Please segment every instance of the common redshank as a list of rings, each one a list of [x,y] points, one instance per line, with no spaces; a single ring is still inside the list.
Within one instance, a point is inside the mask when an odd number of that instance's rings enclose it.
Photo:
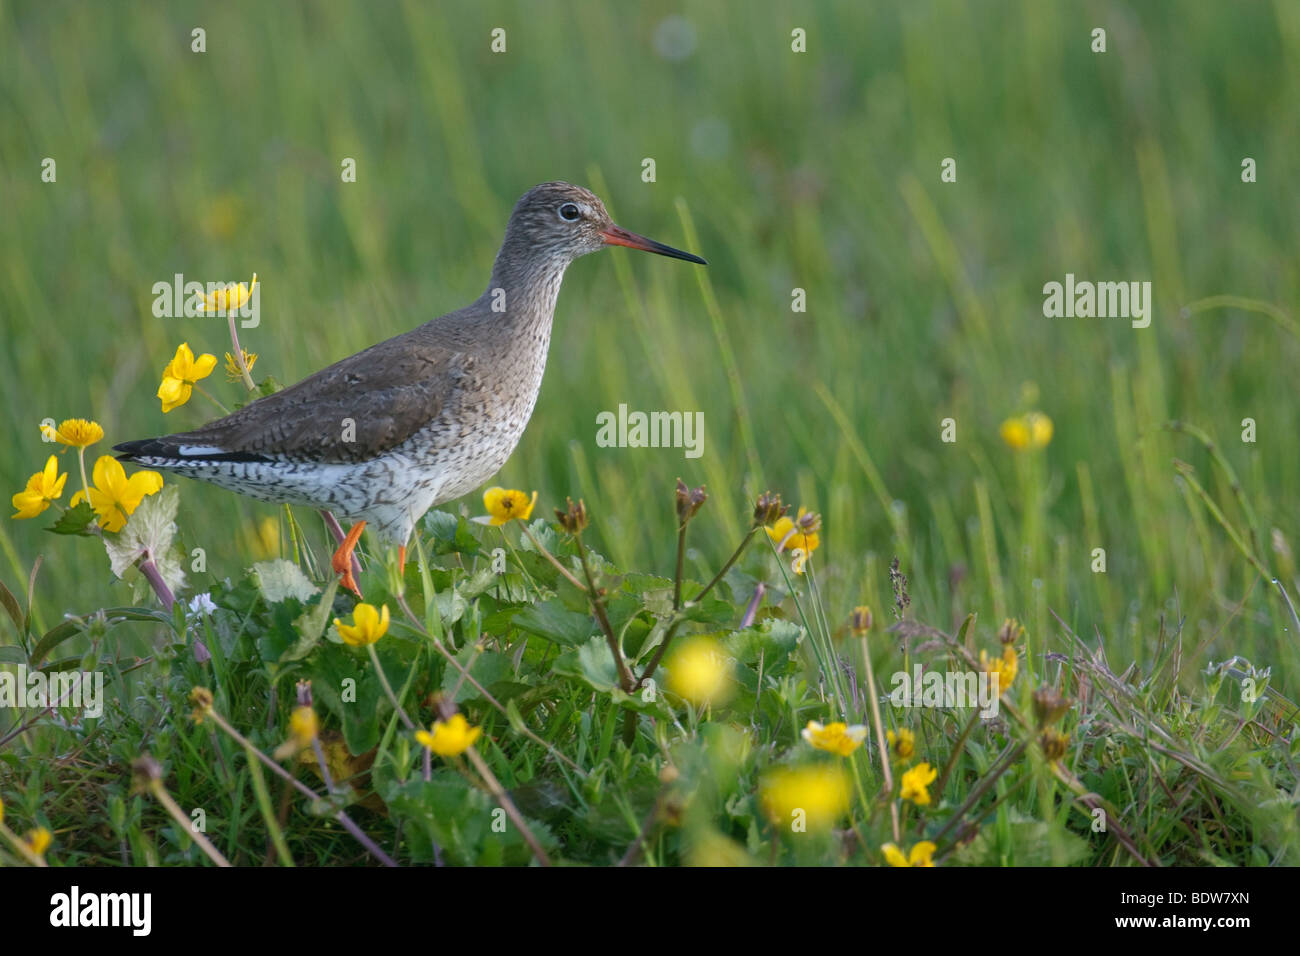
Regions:
[[[588,190],[565,182],[549,182],[527,191],[514,207],[486,290],[475,302],[344,359],[287,388],[192,431],[115,445],[119,458],[197,478],[263,501],[313,507],[357,522],[335,551],[331,565],[349,589],[361,593],[352,573],[352,551],[368,522],[382,546],[398,546],[401,563],[415,522],[430,508],[469,493],[498,471],[513,452],[533,412],[545,368],[555,306],[565,270],[576,258],[614,244],[705,265],[705,259],[621,229],[612,222],[601,200]]]

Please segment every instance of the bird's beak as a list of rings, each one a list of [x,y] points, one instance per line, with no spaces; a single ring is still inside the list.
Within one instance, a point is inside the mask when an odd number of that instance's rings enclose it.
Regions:
[[[612,224],[600,234],[607,244],[623,246],[704,265],[708,265],[704,259],[694,255],[628,231]]]

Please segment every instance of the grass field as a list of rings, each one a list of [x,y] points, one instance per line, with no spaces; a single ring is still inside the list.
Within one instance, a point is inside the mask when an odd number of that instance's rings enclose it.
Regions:
[[[707,257],[707,270],[616,249],[581,260],[565,276],[545,382],[530,427],[498,482],[539,493],[538,518],[581,496],[592,516],[584,541],[615,568],[672,578],[677,537],[672,484],[707,485],[709,502],[692,523],[684,578],[707,583],[748,528],[755,495],[769,489],[822,515],[814,594],[764,547],[751,549],[718,593],[735,613],[688,629],[732,636],[758,579],[772,590],[764,613],[806,626],[787,673],[748,675],[731,706],[654,712],[629,749],[617,735],[627,703],[585,677],[556,684],[546,639],[522,646],[511,615],[549,599],[544,560],[526,556],[538,590],[466,596],[474,611],[447,626],[446,643],[511,660],[535,741],[463,688],[430,648],[432,594],[466,585],[476,559],[444,540],[437,573],[407,575],[419,621],[385,660],[453,693],[494,739],[484,755],[554,856],[597,864],[620,860],[649,809],[680,800],[677,826],[654,824],[638,853],[646,862],[879,862],[878,844],[900,833],[873,738],[852,759],[851,841],[804,843],[765,830],[758,781],[797,752],[806,720],[873,723],[828,656],[863,677],[850,609],[870,605],[876,680],[914,664],[919,643],[992,649],[1004,617],[1026,627],[1013,699],[1024,715],[1040,682],[1076,697],[1064,778],[1041,756],[999,776],[992,759],[1018,742],[1016,720],[964,737],[960,714],[884,715],[914,727],[937,767],[955,763],[932,807],[903,820],[956,863],[1297,863],[1295,800],[1294,730],[1300,643],[1282,589],[1296,600],[1300,526],[1298,194],[1300,6],[1287,0],[1227,4],[651,3],[620,11],[604,3],[95,5],[0,1],[0,167],[0,420],[10,438],[0,459],[0,486],[18,492],[51,452],[37,430],[43,418],[91,417],[107,432],[87,463],[116,442],[191,428],[217,413],[200,395],[164,416],[154,392],[179,343],[220,356],[231,347],[220,318],[155,318],[152,286],[179,273],[201,281],[259,280],[262,322],[240,338],[258,357],[253,377],[287,383],[479,296],[514,199],[535,183],[559,178],[592,187],[621,225]],[[52,863],[203,862],[154,804],[129,794],[130,761],[151,751],[180,803],[226,821],[219,848],[237,861],[360,862],[360,846],[300,808],[267,813],[279,782],[250,773],[239,748],[187,720],[190,685],[219,686],[218,707],[269,750],[285,736],[294,675],[374,665],[336,644],[289,668],[278,643],[203,666],[169,652],[162,623],[134,622],[62,645],[59,657],[112,657],[109,716],[70,728],[47,720],[0,746],[0,789],[12,826],[53,829]],[[39,555],[29,635],[0,615],[0,644],[25,646],[72,614],[153,601],[114,578],[99,539],[49,535],[55,513],[0,525],[0,579],[22,602]],[[208,556],[181,598],[214,588],[275,635],[241,582],[253,562],[294,554],[283,510],[168,476],[180,493],[180,542]],[[341,729],[396,780],[366,828],[389,836],[400,819],[463,862],[524,862],[527,847],[445,832],[445,815],[490,806],[484,790],[435,778],[436,797],[400,783],[419,757],[376,687],[377,725]],[[597,447],[596,415],[620,408],[704,412],[704,452]],[[1043,317],[1044,284],[1077,280],[1151,282],[1152,320]],[[1034,409],[1055,425],[1045,449],[1014,451],[999,436],[1003,421]],[[1271,723],[1229,693],[1249,667],[1270,668]],[[1079,793],[1102,793],[1128,838],[1088,832]],[[907,577],[910,605],[890,637],[893,558]],[[1201,671],[1236,655],[1230,687],[1209,695]],[[202,384],[227,406],[246,399],[220,368]],[[316,517],[296,512],[319,561],[328,542]],[[724,781],[708,799],[691,788],[706,764]],[[955,847],[956,819],[987,828]],[[70,493],[79,483],[73,452],[60,458]],[[0,712],[0,740],[29,715]],[[1107,665],[1064,662],[1101,646]],[[481,515],[479,494],[444,509]],[[375,593],[388,594],[378,559],[369,572]],[[792,29],[806,29],[807,52],[792,52]],[[193,28],[206,30],[206,53],[191,52]],[[1107,52],[1091,51],[1095,27],[1106,28]],[[621,812],[597,811],[603,785]]]

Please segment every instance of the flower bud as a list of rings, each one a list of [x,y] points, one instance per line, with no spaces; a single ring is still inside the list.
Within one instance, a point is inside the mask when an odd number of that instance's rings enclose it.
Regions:
[[[851,616],[851,629],[854,636],[860,637],[864,636],[871,627],[873,622],[872,612],[868,606],[859,606],[853,609]]]

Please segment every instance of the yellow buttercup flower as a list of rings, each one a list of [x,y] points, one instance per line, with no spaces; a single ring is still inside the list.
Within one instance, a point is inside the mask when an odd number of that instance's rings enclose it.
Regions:
[[[1049,417],[1039,412],[1031,412],[1021,416],[1011,418],[1003,422],[1000,428],[1000,434],[1006,444],[1015,450],[1040,449],[1050,443],[1054,432],[1053,423]]]
[[[733,688],[731,665],[719,644],[708,637],[694,637],[680,644],[665,663],[667,671],[666,686],[673,693],[698,705],[724,703],[731,695]]]
[[[46,510],[52,502],[61,496],[67,478],[67,474],[59,475],[57,460],[54,455],[50,455],[43,470],[30,476],[23,491],[14,494],[11,499],[12,505],[18,510],[11,517],[17,519],[34,518]]]
[[[499,526],[515,519],[526,520],[530,517],[537,500],[538,494],[535,490],[530,497],[523,491],[493,487],[486,490],[483,497],[484,506],[490,516],[489,525]]]
[[[903,774],[900,795],[902,799],[911,801],[919,806],[927,805],[932,801],[927,787],[936,779],[938,771],[924,761]]]
[[[312,707],[304,705],[296,708],[291,714],[290,723],[290,730],[293,740],[301,747],[308,747],[319,736],[319,720],[318,716]]]
[[[768,535],[780,551],[790,552],[796,549],[802,549],[805,555],[810,555],[819,547],[820,539],[816,529],[820,524],[815,515],[809,515],[805,508],[801,507],[795,519],[791,519],[788,515],[780,517],[775,523],[765,528]]]
[[[25,841],[29,849],[38,856],[43,856],[52,843],[52,833],[44,827],[38,827],[27,832],[25,836]]]
[[[334,623],[344,642],[351,646],[365,646],[377,642],[387,631],[390,619],[390,613],[386,604],[379,610],[372,605],[360,602],[353,610],[353,625],[346,625],[338,618],[334,618]]]
[[[481,728],[470,726],[462,714],[457,713],[445,721],[437,721],[432,725],[431,732],[420,730],[415,733],[416,740],[437,755],[444,757],[458,756],[470,748],[481,734]]]
[[[1018,672],[1018,658],[1013,645],[1006,644],[1000,657],[990,657],[986,651],[982,649],[980,653],[980,665],[982,670],[991,675],[996,675],[998,681],[997,692],[999,697],[1008,691]]]
[[[256,273],[254,273],[251,285],[242,282],[222,288],[217,288],[206,295],[202,307],[202,311],[207,313],[232,312],[241,308],[251,297],[257,281]]]
[[[173,358],[165,368],[157,396],[162,402],[162,412],[167,413],[189,401],[194,385],[200,380],[211,374],[217,362],[214,355],[206,353],[196,359],[188,343],[182,343],[178,348]]]
[[[842,722],[835,722],[824,726],[819,722],[811,720],[802,732],[803,738],[814,748],[847,757],[862,744],[867,734],[867,728],[862,725],[849,726]]]
[[[933,867],[932,857],[937,845],[930,841],[922,841],[915,844],[906,856],[894,843],[886,843],[881,848],[887,863],[894,867]]]
[[[155,493],[163,487],[163,477],[156,471],[139,471],[128,479],[121,463],[110,455],[99,456],[93,468],[93,482],[88,491],[90,505],[97,515],[102,529],[111,532],[119,532],[145,496]],[[86,490],[75,492],[71,500],[73,507],[86,497]]]
[[[887,740],[891,754],[897,759],[905,761],[911,759],[915,752],[915,739],[912,731],[902,727],[899,731],[887,730]]]
[[[820,763],[793,768],[778,768],[768,773],[761,781],[759,791],[760,803],[769,820],[780,828],[800,822],[804,823],[809,831],[828,830],[847,813],[850,805],[849,779],[839,763]]]
[[[96,422],[83,419],[69,419],[64,421],[56,428],[46,425],[40,427],[41,434],[48,440],[55,441],[71,447],[84,448],[102,439],[104,435],[102,427]]]
[[[227,351],[224,355],[225,361],[225,370],[228,381],[233,382],[241,381],[243,377],[239,364],[234,355]],[[241,348],[244,364],[250,374],[258,357],[257,353],[250,352]]]

